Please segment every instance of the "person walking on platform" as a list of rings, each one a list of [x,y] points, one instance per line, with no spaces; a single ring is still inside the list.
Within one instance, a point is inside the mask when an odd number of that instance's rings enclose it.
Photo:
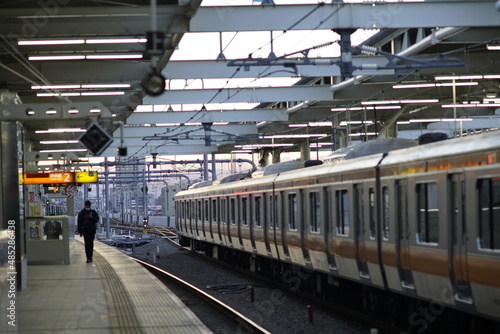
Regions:
[[[91,208],[91,202],[87,200],[85,203],[85,207],[79,213],[77,219],[77,227],[80,237],[84,237],[85,250],[87,259],[87,263],[92,262],[94,241],[97,228],[97,224],[99,220],[99,216],[97,212]]]

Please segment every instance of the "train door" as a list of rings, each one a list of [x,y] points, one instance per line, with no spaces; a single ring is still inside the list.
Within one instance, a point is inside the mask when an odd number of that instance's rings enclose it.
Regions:
[[[369,279],[370,277],[367,263],[366,248],[364,233],[365,229],[364,215],[363,196],[363,189],[362,184],[354,184],[353,189],[354,196],[353,200],[354,208],[353,213],[354,215],[355,233],[354,237],[356,261],[357,261],[359,272],[360,277],[363,278]]]
[[[266,195],[267,200],[267,204],[265,205],[266,211],[265,213],[266,217],[264,220],[264,234],[266,250],[268,254],[271,254],[271,244],[274,240],[275,222],[275,205],[274,203],[276,199],[276,195],[272,192]]]
[[[450,201],[449,206],[450,227],[451,235],[450,249],[449,250],[450,276],[452,281],[454,294],[456,301],[467,304],[472,304],[472,296],[467,269],[467,231],[465,215],[465,182],[463,174],[454,174],[449,176],[449,197]]]
[[[400,277],[402,287],[406,290],[414,291],[415,287],[410,264],[410,235],[411,235],[408,217],[408,186],[406,178],[400,180],[396,180],[396,190],[397,212],[397,226],[396,251],[396,262]]]

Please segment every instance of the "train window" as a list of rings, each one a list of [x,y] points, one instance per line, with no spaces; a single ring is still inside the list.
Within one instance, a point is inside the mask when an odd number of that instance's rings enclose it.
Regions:
[[[480,247],[484,249],[500,249],[500,227],[498,223],[500,219],[500,179],[483,179],[478,180],[479,204],[479,229]]]
[[[292,194],[288,194],[288,201],[289,221],[289,229],[291,230],[295,230],[297,229],[299,216],[298,211],[297,194],[293,193]]]
[[[424,243],[430,243],[437,244],[439,240],[439,219],[438,196],[438,188],[436,183],[424,183],[420,184],[417,184],[417,225],[417,241]]]
[[[217,220],[217,201],[216,199],[212,199],[212,222],[216,222]]]
[[[309,210],[310,218],[309,216],[310,224],[310,231],[313,232],[318,232],[320,231],[321,221],[321,209],[320,196],[319,192],[314,191],[309,193]]]
[[[222,224],[225,224],[226,222],[226,200],[227,199],[224,198],[220,199],[220,220]]]
[[[210,201],[206,200],[204,202],[204,221],[207,222],[209,221],[209,202]]]
[[[181,202],[180,215],[181,219],[185,219],[185,201],[183,201]]]
[[[388,240],[389,238],[389,226],[390,228],[389,221],[390,214],[389,209],[389,195],[388,186],[387,188],[386,186],[382,188],[382,235],[384,240]]]
[[[202,203],[200,199],[197,203],[197,220],[201,221],[202,217]]]
[[[375,239],[376,235],[376,218],[375,197],[375,193],[374,188],[369,188],[369,224],[370,239]]]
[[[244,197],[242,197],[241,200],[241,211],[240,209],[241,216],[240,218],[242,226],[243,225],[247,225],[247,202],[248,198]]]
[[[332,216],[332,210],[333,210],[332,206],[330,202],[330,192],[328,188],[326,187],[324,188],[323,189],[324,201],[325,205],[323,205],[324,209],[325,219],[324,218],[325,223],[325,227],[328,228],[327,225],[329,223]]]
[[[277,225],[277,206],[278,202],[277,201],[278,197],[277,195],[269,194],[269,199],[267,207],[269,218],[269,229],[274,229]]]
[[[230,198],[230,223],[234,225],[235,223],[236,218],[235,215],[236,207],[235,209],[236,203],[236,202],[235,198]]]
[[[262,202],[262,197],[258,196],[257,195],[254,199],[255,220],[254,222],[255,226],[261,226],[262,212],[262,207],[263,209]]]
[[[336,230],[338,235],[349,236],[349,228],[350,224],[349,219],[349,195],[348,190],[342,189],[344,190],[337,190],[336,193],[337,213]]]

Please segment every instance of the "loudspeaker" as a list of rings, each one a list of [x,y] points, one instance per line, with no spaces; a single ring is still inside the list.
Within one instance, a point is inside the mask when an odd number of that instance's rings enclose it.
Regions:
[[[107,134],[105,130],[100,127],[97,123],[92,123],[87,129],[85,133],[78,139],[94,156],[98,156],[113,142],[113,138]]]

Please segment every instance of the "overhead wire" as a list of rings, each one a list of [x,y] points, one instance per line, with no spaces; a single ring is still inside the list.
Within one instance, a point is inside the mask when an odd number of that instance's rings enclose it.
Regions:
[[[282,31],[280,35],[274,37],[268,42],[249,54],[250,55],[261,50],[265,47],[269,45],[292,29],[302,22],[311,15],[319,9],[325,5],[325,3],[318,3],[313,9],[286,29]],[[234,72],[226,81],[223,86],[224,87],[219,88],[212,98],[207,102],[202,105],[211,103],[217,96],[223,92],[225,88],[234,77],[241,69],[242,66],[239,66]],[[188,120],[182,123],[178,126],[173,129],[160,134],[159,135],[170,133],[179,129],[185,125],[182,124],[188,123],[195,119],[201,113],[206,111],[202,108],[188,119]],[[269,65],[255,77],[250,83],[254,82],[264,77],[264,73],[271,67]],[[237,94],[247,88],[238,88],[235,92],[227,97],[222,103],[229,100]],[[139,152],[147,147],[151,140],[149,140],[130,157],[132,157],[140,153]],[[229,45],[233,42],[238,33],[237,31],[230,41],[222,51],[226,50]],[[343,5],[343,3],[340,7],[327,17],[328,18],[338,12]],[[158,145],[153,148],[157,149],[164,146],[168,144],[168,143]],[[320,26],[325,20],[321,20],[316,26],[313,30]]]

